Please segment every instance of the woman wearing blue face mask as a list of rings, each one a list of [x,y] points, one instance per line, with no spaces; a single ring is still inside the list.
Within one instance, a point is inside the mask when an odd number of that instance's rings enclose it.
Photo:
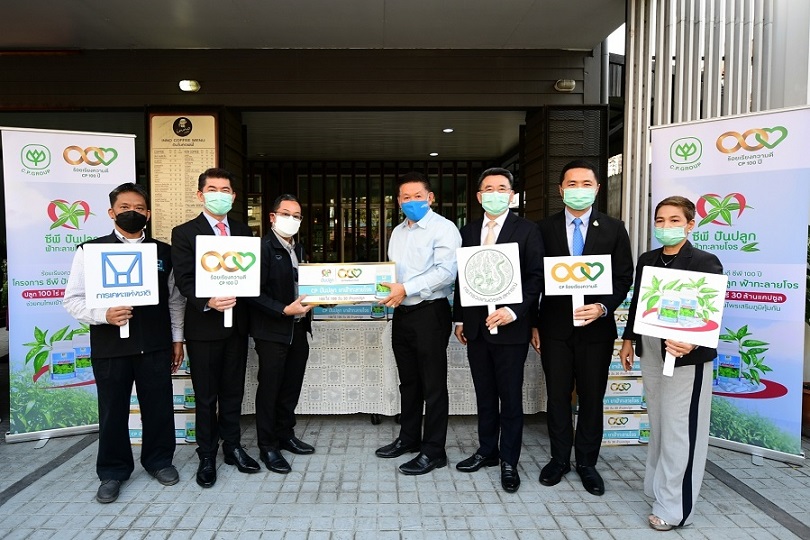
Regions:
[[[717,354],[715,350],[681,342],[637,335],[633,330],[642,273],[645,266],[723,274],[722,265],[715,255],[693,247],[687,238],[695,223],[695,205],[685,197],[673,196],[660,201],[655,210],[655,237],[663,246],[640,255],[637,265],[633,297],[619,355],[626,371],[632,368],[634,352],[640,357],[650,425],[650,435],[644,483],[644,494],[655,499],[648,521],[653,529],[663,531],[690,524],[694,514],[694,507],[702,483],[708,446],[713,361]],[[674,376],[663,377],[663,361],[666,351],[676,356]]]

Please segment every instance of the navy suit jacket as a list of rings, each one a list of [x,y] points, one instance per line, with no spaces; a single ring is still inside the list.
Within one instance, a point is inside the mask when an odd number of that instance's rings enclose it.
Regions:
[[[582,255],[611,255],[613,291],[611,295],[585,295],[585,304],[602,303],[608,311],[606,315],[583,327],[578,327],[578,335],[589,342],[612,340],[617,339],[617,331],[613,313],[625,299],[633,280],[633,261],[629,237],[622,221],[610,217],[593,209],[590,216]],[[539,330],[541,337],[563,340],[568,339],[574,331],[572,316],[572,301],[570,296],[545,296],[541,300],[539,314]],[[539,222],[539,226],[547,257],[571,255],[568,245],[564,210]]]
[[[497,334],[490,334],[484,323],[488,315],[486,306],[461,307],[458,278],[456,282],[454,301],[454,321],[464,323],[464,335],[467,340],[474,340],[480,333],[487,342],[505,344],[525,344],[530,339],[532,327],[535,323],[536,310],[543,279],[543,244],[536,224],[514,214],[510,211],[498,236],[496,244],[518,243],[520,254],[520,265],[523,299],[521,303],[507,305],[517,315],[517,320],[499,328]],[[467,224],[461,229],[462,247],[481,245],[481,233],[484,219],[482,218]]]
[[[195,218],[173,228],[171,237],[172,257],[176,285],[187,300],[185,311],[184,333],[187,340],[213,341],[228,338],[234,330],[241,335],[248,335],[248,318],[247,303],[245,299],[238,299],[233,312],[233,328],[224,328],[223,313],[213,309],[204,309],[209,298],[197,298],[195,290],[196,278],[195,274],[196,240],[197,235],[215,235],[210,224],[202,213]],[[230,236],[252,236],[252,231],[247,225],[229,218]]]

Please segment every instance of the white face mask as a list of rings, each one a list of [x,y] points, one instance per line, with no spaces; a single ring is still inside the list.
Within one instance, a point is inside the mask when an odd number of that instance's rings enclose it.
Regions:
[[[273,229],[280,235],[285,238],[290,238],[299,232],[301,221],[291,216],[284,216],[276,213],[273,225]]]

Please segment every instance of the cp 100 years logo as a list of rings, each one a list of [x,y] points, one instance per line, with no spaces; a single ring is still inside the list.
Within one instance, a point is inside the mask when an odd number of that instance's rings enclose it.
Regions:
[[[208,251],[202,255],[200,262],[203,269],[209,272],[214,272],[221,270],[228,272],[247,271],[256,261],[256,255],[250,252],[234,252],[232,251],[221,254],[215,251]]]
[[[756,151],[764,149],[762,148],[772,149],[785,140],[788,134],[788,130],[783,126],[776,126],[772,128],[754,128],[741,133],[730,131],[724,133],[719,136],[716,142],[716,147],[721,153],[728,154],[734,153],[742,149],[748,151]]]
[[[604,266],[600,263],[575,263],[570,265],[565,263],[558,263],[552,267],[551,272],[552,278],[556,281],[562,283],[569,281],[579,282],[594,281],[604,272]]]
[[[109,166],[118,156],[117,150],[113,148],[89,147],[83,149],[78,146],[68,146],[63,152],[63,157],[66,162],[71,165],[79,165],[83,163],[92,166],[104,165]]]
[[[608,425],[613,426],[622,426],[628,424],[629,418],[625,416],[612,416],[607,419]]]

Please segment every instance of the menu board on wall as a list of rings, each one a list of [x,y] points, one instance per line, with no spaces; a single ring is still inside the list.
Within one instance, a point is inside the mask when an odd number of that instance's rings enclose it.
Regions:
[[[168,242],[170,238],[172,228],[197,216],[201,210],[201,204],[196,195],[198,177],[206,169],[217,166],[217,118],[216,114],[192,115],[153,113],[149,117],[150,143],[150,192],[152,200],[151,228],[153,237]]]

